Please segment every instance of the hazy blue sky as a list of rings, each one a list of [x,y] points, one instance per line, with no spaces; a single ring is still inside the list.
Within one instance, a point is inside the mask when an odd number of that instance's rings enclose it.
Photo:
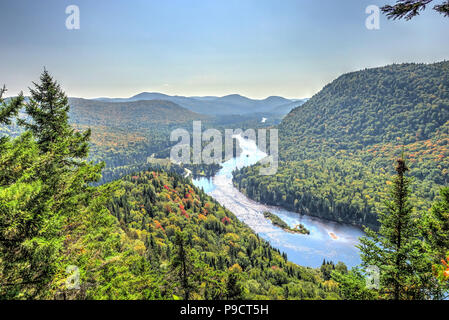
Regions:
[[[10,96],[22,90],[28,93],[27,87],[37,79],[44,66],[57,78],[70,96],[95,97],[103,96],[126,97],[144,91],[154,91],[182,95],[222,95],[237,93],[256,98],[278,95],[294,98],[309,97],[342,73],[397,62],[431,62],[449,59],[449,19],[429,10],[410,22],[388,20],[381,16],[380,30],[371,31],[365,28],[366,8],[369,4],[381,5],[395,2],[391,0],[212,0],[142,0],[138,1],[112,0],[42,0],[36,1],[0,0],[0,29],[2,33],[0,45],[0,83],[6,83]],[[80,7],[80,30],[67,30],[65,8],[72,3]]]

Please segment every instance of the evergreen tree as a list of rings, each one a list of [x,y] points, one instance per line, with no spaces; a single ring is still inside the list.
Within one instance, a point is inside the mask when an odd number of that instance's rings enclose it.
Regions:
[[[228,277],[226,285],[227,294],[226,295],[228,299],[233,300],[238,300],[243,298],[244,289],[241,282],[241,277],[239,273],[234,271],[233,271],[228,274]]]
[[[347,300],[376,300],[378,296],[375,291],[367,288],[366,285],[366,280],[362,271],[358,267],[354,267],[348,272],[343,272],[340,270],[334,270],[331,275],[333,280],[337,282],[338,284],[339,293],[342,299]]]
[[[449,188],[447,187],[442,189],[440,193],[441,199],[433,204],[432,208],[426,216],[424,236],[431,246],[434,251],[436,262],[446,257],[447,252],[449,249]]]
[[[401,19],[410,20],[416,16],[422,11],[426,9],[426,6],[430,4],[434,0],[397,0],[395,5],[386,5],[382,7],[382,11],[386,14],[389,19]],[[434,6],[433,9],[446,17],[449,17],[449,1],[446,0],[441,3]]]
[[[3,140],[0,158],[0,249],[0,298],[41,298],[49,296],[54,290],[52,281],[59,268],[65,268],[59,264],[63,257],[61,253],[64,249],[62,230],[81,214],[85,214],[90,204],[104,194],[89,184],[99,179],[102,166],[84,162],[88,149],[89,131],[83,134],[74,132],[68,123],[68,110],[67,97],[45,69],[41,77],[41,81],[32,92],[32,97],[25,107],[32,122],[18,121],[28,130],[15,140]],[[23,99],[21,95],[11,101],[11,105],[1,109],[2,122],[7,123],[10,116],[16,115]]]
[[[31,97],[25,107],[27,114],[32,118],[32,122],[20,119],[19,124],[30,130],[36,139],[42,153],[48,152],[58,143],[65,142],[65,148],[58,150],[64,152],[64,157],[81,158],[86,158],[88,151],[88,143],[91,133],[90,129],[83,133],[77,132],[69,125],[68,120],[69,105],[67,97],[58,84],[52,77],[45,68],[40,78],[40,83],[33,82],[35,89],[30,88]]]
[[[177,273],[180,285],[183,291],[185,300],[190,300],[190,295],[194,288],[191,277],[193,273],[192,266],[192,262],[190,259],[186,243],[186,235],[178,231],[175,236],[176,253],[175,254],[172,261],[172,266],[173,270]]]
[[[4,101],[3,96],[7,90],[5,86],[3,86],[0,90],[0,124],[4,124],[8,125],[11,124],[11,118],[17,116],[18,113],[20,109],[23,105],[24,98],[22,93],[21,93],[17,96],[19,97],[13,98],[7,103]]]
[[[49,289],[51,277],[56,268],[57,258],[57,251],[61,244],[61,238],[57,236],[61,220],[51,212],[52,200],[50,193],[46,192],[43,181],[39,178],[46,163],[50,161],[49,157],[39,156],[39,150],[30,131],[13,140],[9,138],[2,139],[0,151],[0,281],[0,298],[33,298],[41,296],[45,291]],[[24,98],[20,94],[18,98],[10,100],[9,104],[3,103],[4,107],[0,111],[2,123],[11,123],[11,117],[16,115],[22,104]]]
[[[446,296],[449,290],[449,282],[446,280],[449,279],[449,268],[445,260],[449,256],[449,188],[442,188],[440,193],[441,199],[435,202],[430,210],[425,217],[425,226],[423,229],[423,237],[429,245],[432,252],[432,259],[436,272],[443,281],[440,284],[439,290],[435,293],[437,297],[442,298]]]
[[[379,268],[380,274],[380,292],[386,299],[427,299],[432,298],[435,289],[430,260],[425,247],[419,236],[420,220],[415,217],[409,199],[409,189],[410,181],[404,174],[409,170],[403,158],[402,158],[397,160],[396,173],[390,192],[390,198],[386,203],[386,211],[379,214],[379,221],[381,225],[378,233],[366,228],[367,236],[360,239],[361,256],[364,267],[375,266]]]
[[[65,215],[75,212],[79,206],[87,206],[95,189],[89,184],[99,180],[101,176],[101,171],[104,166],[103,162],[96,165],[85,161],[89,149],[90,129],[83,133],[77,132],[69,125],[68,120],[69,105],[67,97],[58,84],[45,69],[40,78],[40,83],[34,83],[35,89],[30,89],[31,95],[30,101],[24,105],[27,113],[31,118],[30,122],[20,119],[19,123],[31,132],[35,138],[41,154],[48,159],[45,163],[40,173],[40,177],[48,194],[54,198],[53,211],[65,211]]]

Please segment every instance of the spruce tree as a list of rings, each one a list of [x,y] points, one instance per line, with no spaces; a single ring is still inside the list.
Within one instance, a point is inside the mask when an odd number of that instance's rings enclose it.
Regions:
[[[58,249],[61,243],[58,233],[60,219],[51,213],[52,200],[50,194],[46,192],[40,176],[46,163],[49,159],[39,155],[39,149],[30,131],[26,132],[15,139],[4,138],[0,143],[0,299],[17,298],[25,299],[39,297],[49,289],[52,274],[55,270]],[[12,117],[16,115],[22,106],[23,96],[19,94],[17,98],[10,100],[7,104],[2,100],[3,106],[0,111],[1,122],[7,124],[12,123]]]
[[[186,242],[186,235],[181,232],[177,232],[175,235],[176,252],[172,260],[172,270],[176,272],[178,276],[178,280],[181,287],[183,291],[183,295],[185,300],[190,300],[190,295],[193,289],[193,285],[191,277],[193,273],[192,268],[192,262],[190,258]]]
[[[78,216],[88,213],[90,205],[98,203],[97,199],[103,197],[103,193],[90,185],[99,179],[103,164],[94,165],[85,161],[87,154],[90,131],[83,133],[75,132],[68,123],[68,100],[61,88],[46,70],[42,73],[40,83],[35,85],[35,89],[31,89],[31,97],[24,107],[31,119],[17,121],[28,130],[15,140],[3,140],[0,157],[0,246],[0,298],[47,298],[57,289],[53,281],[56,274],[64,271],[66,266],[60,264],[64,257],[63,229],[77,220]],[[11,116],[15,115],[20,107],[21,96],[0,110],[3,123],[8,123]]]
[[[409,170],[403,158],[402,158],[397,160],[396,173],[390,191],[389,200],[386,201],[386,210],[379,215],[380,228],[378,232],[366,228],[366,237],[361,237],[359,248],[361,252],[361,257],[364,267],[375,266],[379,268],[380,274],[380,295],[388,299],[402,300],[415,299],[428,299],[433,297],[435,289],[430,260],[424,244],[419,236],[420,219],[413,214],[413,209],[409,199],[410,180],[404,175]]]
[[[45,68],[40,78],[40,83],[33,82],[34,88],[29,88],[31,95],[29,101],[25,106],[26,113],[31,117],[32,121],[28,121],[20,119],[19,124],[30,130],[36,139],[42,153],[48,152],[58,143],[64,143],[65,147],[58,150],[64,157],[71,158],[85,158],[88,153],[88,143],[91,133],[90,129],[83,133],[77,132],[70,126],[68,120],[69,106],[68,99],[58,83],[54,80]]]
[[[89,147],[89,141],[91,133],[90,129],[82,133],[74,130],[69,124],[68,119],[69,106],[67,97],[59,85],[52,77],[45,68],[38,83],[33,82],[34,89],[30,88],[31,95],[29,102],[25,104],[25,110],[31,119],[27,120],[20,119],[19,123],[31,132],[35,138],[41,155],[48,158],[41,172],[41,178],[44,182],[47,193],[55,198],[54,211],[65,211],[64,215],[75,212],[77,207],[87,205],[90,200],[90,195],[94,190],[89,184],[100,180],[103,163],[94,165],[85,161],[88,155]]]
[[[226,291],[227,291],[226,295],[227,299],[232,300],[238,300],[243,298],[244,292],[244,288],[242,284],[242,281],[240,273],[236,271],[231,271],[228,273],[228,277],[226,283]]]

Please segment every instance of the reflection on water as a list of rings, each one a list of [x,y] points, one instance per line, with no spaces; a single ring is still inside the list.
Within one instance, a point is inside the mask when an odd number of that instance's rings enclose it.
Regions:
[[[336,262],[342,261],[351,267],[360,263],[359,252],[355,246],[363,232],[358,228],[308,216],[301,215],[281,208],[263,205],[248,198],[232,185],[232,170],[254,164],[267,155],[256,148],[255,142],[238,137],[236,137],[240,144],[242,151],[239,157],[227,161],[222,164],[223,168],[211,179],[204,178],[194,179],[193,183],[198,187],[203,188],[205,192],[212,196],[222,205],[228,209],[274,247],[287,254],[289,260],[300,265],[315,267],[319,267],[324,259]],[[293,234],[276,227],[263,215],[263,211],[269,211],[277,215],[291,227],[300,223],[310,230],[310,235]]]
[[[210,178],[201,177],[199,178],[193,179],[193,181],[194,185],[200,188],[201,188],[208,194],[214,190],[215,190],[216,187],[212,180],[214,179]]]

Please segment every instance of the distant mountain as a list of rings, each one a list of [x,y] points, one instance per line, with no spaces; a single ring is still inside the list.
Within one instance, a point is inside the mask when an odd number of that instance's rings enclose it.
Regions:
[[[171,96],[165,94],[159,93],[152,93],[144,92],[139,94],[138,94],[130,98],[129,100],[135,101],[142,100],[170,100]]]
[[[211,101],[218,101],[223,102],[240,105],[250,105],[255,104],[255,100],[242,96],[238,94],[230,94],[232,95],[227,95],[216,99]]]
[[[170,101],[194,112],[203,114],[216,115],[232,115],[256,113],[264,113],[287,114],[291,109],[286,106],[295,101],[277,96],[272,96],[262,100],[251,99],[237,94],[233,94],[220,97],[207,96],[205,97],[195,97],[173,96],[160,93],[150,92],[143,92],[129,98],[101,98],[95,99],[96,101],[111,102],[124,102],[144,100],[163,100]],[[284,107],[277,110],[280,105]]]
[[[294,101],[289,99],[288,99],[278,96],[271,96],[261,101],[265,102],[264,103],[277,106],[285,104]]]
[[[270,110],[271,113],[277,114],[286,115],[294,109],[300,106],[301,106],[309,100],[307,97],[306,99],[302,99],[296,100],[293,102],[289,102],[285,104],[281,105],[279,105]]]
[[[69,98],[70,110],[70,121],[79,125],[112,126],[110,127],[140,126],[144,126],[148,124],[163,124],[180,123],[195,120],[207,119],[208,117],[193,112],[170,101],[160,100],[145,100],[121,102],[116,102],[93,100],[78,98]]]

